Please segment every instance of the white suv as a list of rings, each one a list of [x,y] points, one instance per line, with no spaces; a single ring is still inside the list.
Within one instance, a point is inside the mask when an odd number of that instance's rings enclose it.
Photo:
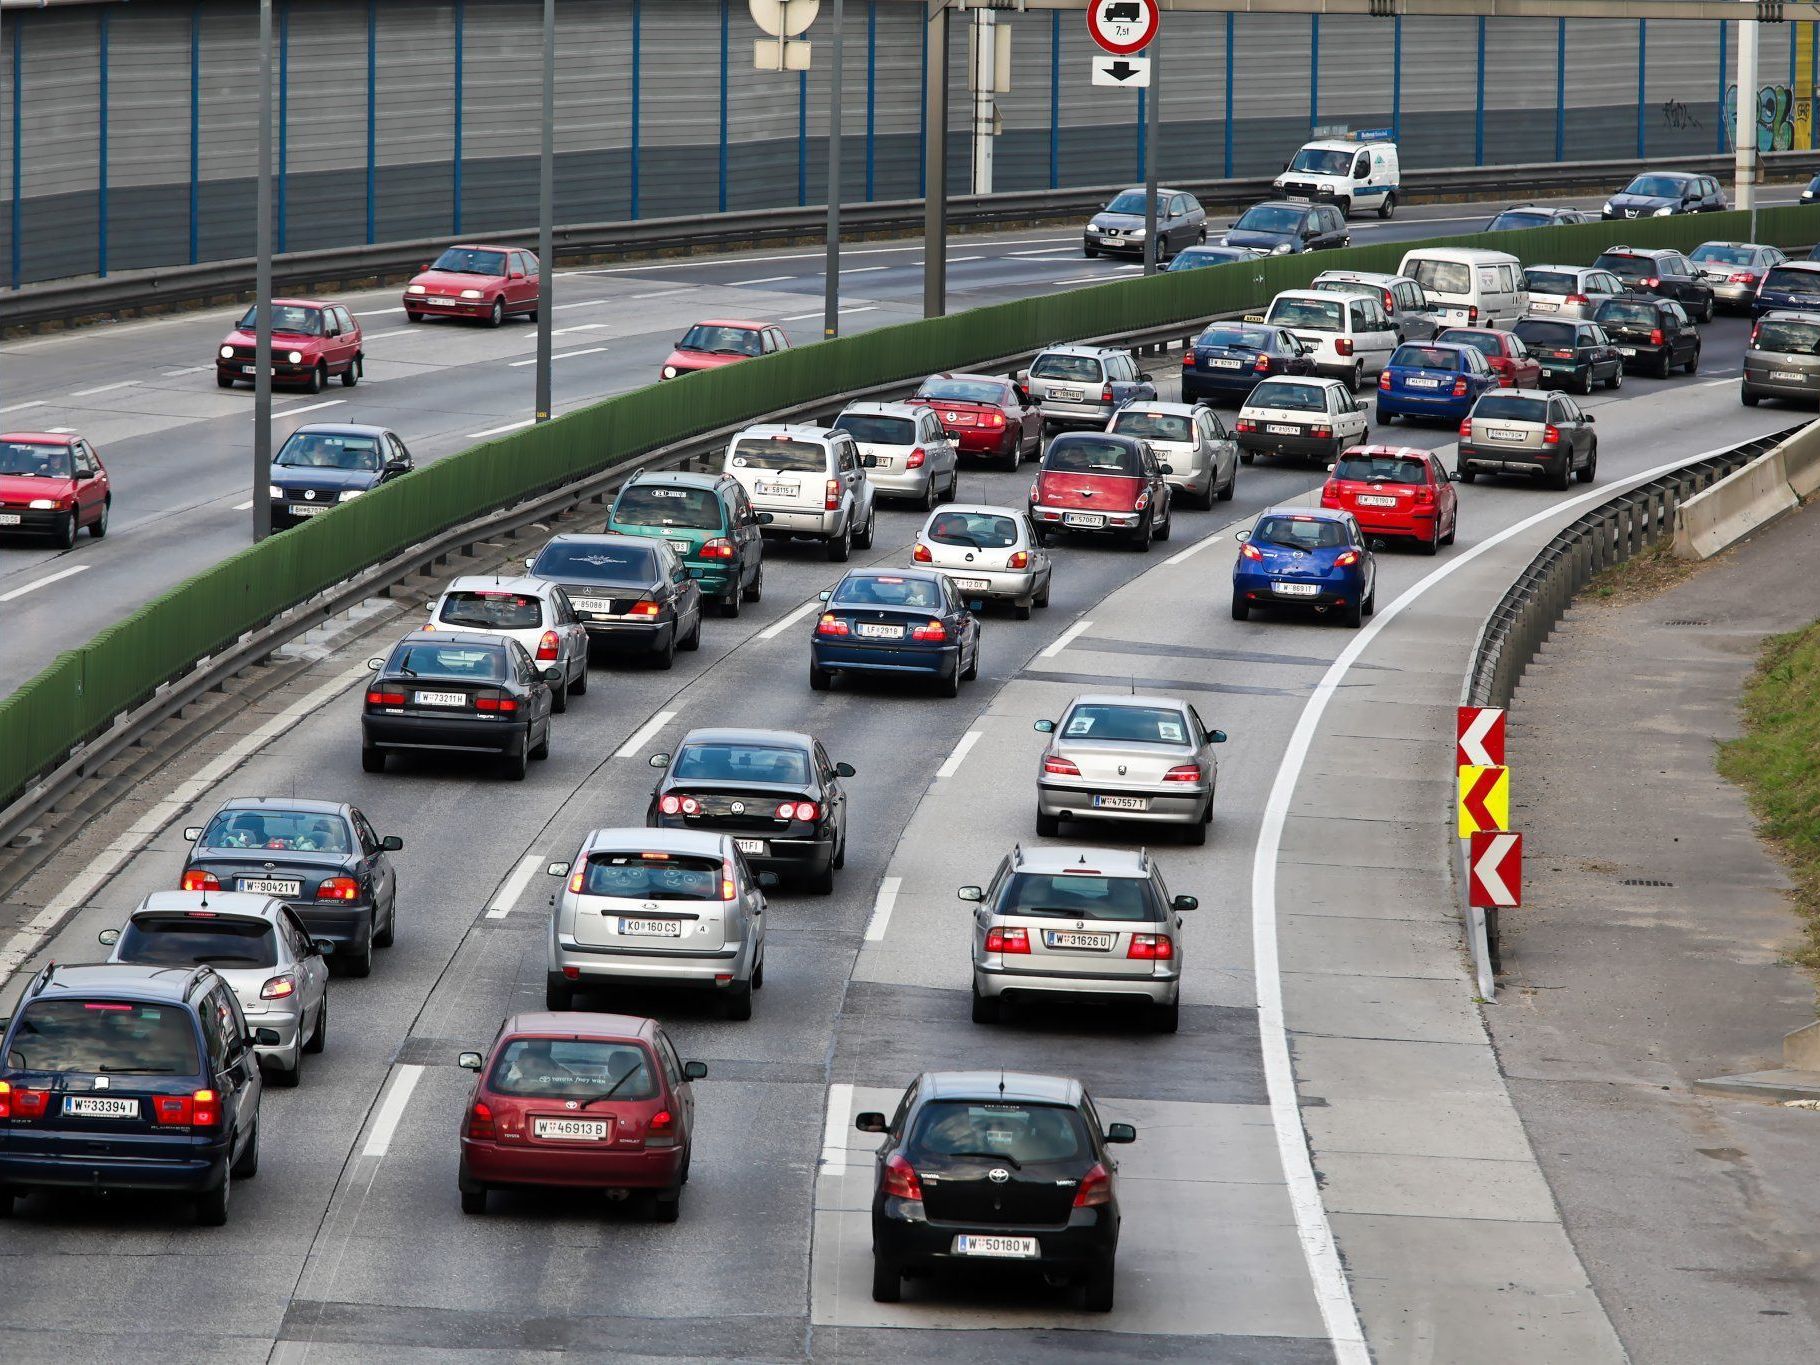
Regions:
[[[1247,315],[1247,322],[1262,322],[1289,330],[1308,347],[1318,374],[1342,379],[1357,393],[1368,377],[1375,379],[1402,338],[1375,292],[1345,293],[1310,289],[1283,291],[1274,298],[1266,315]]]
[[[762,424],[743,429],[730,442],[723,469],[743,486],[756,512],[772,514],[765,535],[802,535],[824,540],[830,561],[847,561],[852,547],[869,548],[873,542],[876,492],[865,471],[858,445],[850,433],[825,427],[785,424]]]
[[[589,636],[563,589],[555,583],[527,577],[464,576],[456,579],[430,604],[430,628],[501,635],[515,640],[537,664],[539,670],[562,669],[563,681],[552,686],[554,712],[565,712],[569,694],[586,695],[588,681]]]

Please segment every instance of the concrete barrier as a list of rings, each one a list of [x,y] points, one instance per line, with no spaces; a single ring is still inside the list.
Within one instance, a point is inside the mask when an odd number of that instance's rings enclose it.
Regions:
[[[1796,497],[1804,501],[1820,491],[1820,422],[1816,422],[1785,443],[1783,449],[1785,466],[1790,486]]]
[[[1791,446],[1806,440],[1812,445],[1815,427],[1811,425],[1801,433],[1679,505],[1676,511],[1672,552],[1677,559],[1698,561],[1710,558],[1778,516],[1798,508],[1799,502],[1791,486],[1784,452]]]

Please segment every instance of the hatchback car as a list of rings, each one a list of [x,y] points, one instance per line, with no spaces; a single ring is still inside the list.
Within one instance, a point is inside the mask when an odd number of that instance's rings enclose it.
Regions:
[[[660,368],[659,378],[665,380],[701,370],[712,369],[788,349],[789,339],[779,326],[756,321],[712,319],[693,324],[681,338]]]
[[[526,561],[528,579],[563,595],[586,638],[583,653],[618,653],[646,659],[659,670],[672,668],[676,651],[699,649],[703,608],[700,581],[693,578],[668,541],[628,535],[567,534],[554,537],[538,555]]]
[[[1244,400],[1260,381],[1273,375],[1306,375],[1314,372],[1313,348],[1284,328],[1247,323],[1216,322],[1200,334],[1182,352],[1181,394],[1184,401],[1193,403]]]
[[[1104,254],[1144,255],[1148,197],[1143,186],[1121,192],[1090,220],[1083,232],[1083,254],[1089,258]],[[1157,232],[1156,259],[1161,260],[1186,247],[1206,240],[1206,212],[1192,194],[1159,186],[1156,192]]]
[[[849,674],[916,675],[934,678],[941,696],[957,697],[960,683],[978,677],[981,626],[951,577],[929,569],[849,571],[835,588],[819,594],[824,607],[811,632],[809,680],[812,690],[828,691],[836,677]]]
[[[1234,564],[1231,610],[1233,619],[1244,621],[1254,609],[1284,607],[1311,609],[1319,615],[1334,614],[1354,630],[1374,611],[1376,560],[1363,531],[1351,511],[1323,508],[1281,507],[1263,512],[1251,529],[1235,533],[1241,547]]]
[[[1181,826],[1191,844],[1202,844],[1211,819],[1218,774],[1213,745],[1225,742],[1225,732],[1207,727],[1189,702],[1168,696],[1108,694],[1076,697],[1058,721],[1042,719],[1033,728],[1052,736],[1039,761],[1037,831],[1043,837],[1058,837],[1064,820],[1097,820]]]
[[[804,536],[823,541],[829,561],[846,562],[853,547],[870,548],[874,537],[876,510],[875,488],[863,464],[857,443],[850,433],[817,426],[767,423],[742,430],[730,441],[723,469],[744,488],[756,512],[771,514],[763,526],[763,535]]]
[[[1758,287],[1769,270],[1787,260],[1787,255],[1777,247],[1760,244],[1710,241],[1702,244],[1689,254],[1688,260],[1710,286],[1717,302],[1735,311],[1749,311],[1756,296]]]
[[[987,887],[961,886],[958,898],[976,905],[972,943],[972,1016],[975,1023],[998,1023],[1006,1003],[1029,997],[1096,997],[1146,1006],[1152,1026],[1163,1032],[1177,1031],[1183,951],[1180,915],[1198,907],[1195,897],[1169,895],[1158,866],[1148,852],[1069,846],[1028,849],[1014,845]]]
[[[363,333],[358,320],[344,304],[316,300],[274,299],[271,304],[271,359],[273,384],[301,386],[311,393],[320,393],[331,376],[339,376],[344,386],[352,387],[359,382],[364,364]],[[232,388],[237,383],[256,381],[256,343],[257,305],[249,308],[218,348],[215,369],[219,388]]]
[[[1383,308],[1376,291],[1360,287],[1357,291],[1289,290],[1277,294],[1264,315],[1246,315],[1245,322],[1260,322],[1290,330],[1302,343],[1318,375],[1343,379],[1355,393],[1364,386],[1367,377],[1374,380],[1401,340],[1396,325]]]
[[[1514,473],[1532,476],[1557,489],[1567,489],[1571,475],[1588,484],[1596,478],[1597,446],[1593,415],[1582,411],[1566,394],[1537,391],[1499,391],[1485,395],[1460,427],[1457,462],[1461,482],[1471,484],[1480,473]]]
[[[1626,284],[1610,271],[1588,266],[1538,265],[1525,268],[1524,278],[1529,297],[1528,314],[1590,319],[1603,301],[1628,291]]]
[[[1601,216],[1605,220],[1659,217],[1688,213],[1723,211],[1728,207],[1726,197],[1716,178],[1706,175],[1669,172],[1645,172],[1636,176],[1603,205]]]
[[[1087,1311],[1110,1312],[1114,1304],[1116,1251],[1121,1220],[1116,1177],[1118,1165],[1106,1148],[1136,1141],[1136,1128],[1124,1122],[1102,1127],[1098,1111],[1078,1080],[994,1070],[968,1073],[924,1073],[910,1084],[890,1120],[881,1112],[862,1112],[854,1118],[858,1131],[884,1135],[876,1154],[872,1215],[874,1302],[899,1302],[904,1273],[944,1266],[975,1276],[984,1264],[1010,1261],[1079,1283]]]
[[[1341,449],[1367,441],[1370,421],[1345,381],[1317,378],[1272,378],[1258,385],[1242,406],[1233,428],[1243,463],[1252,463],[1259,455],[1299,459],[1305,462],[1331,463]]]
[[[1013,508],[981,504],[955,505],[932,512],[918,532],[912,550],[912,562],[948,573],[961,593],[970,599],[1009,603],[1018,619],[1029,619],[1032,609],[1049,606],[1054,561],[1026,513]]]
[[[1469,346],[1479,351],[1491,367],[1501,387],[1535,387],[1540,383],[1541,365],[1529,352],[1521,338],[1513,331],[1503,329],[1450,327],[1437,334],[1435,340],[1441,344]]]
[[[397,872],[389,855],[404,847],[399,836],[379,836],[362,811],[344,803],[295,798],[237,797],[224,802],[206,825],[186,827],[182,835],[191,844],[180,879],[183,892],[205,894],[222,892],[275,897],[295,912],[312,938],[332,944],[334,965],[351,976],[364,977],[370,972],[373,947],[390,947],[397,931]]]
[[[1820,311],[1820,261],[1810,260],[1783,262],[1771,268],[1759,285],[1751,304],[1753,317],[1775,309],[1789,309],[1801,311]]]
[[[95,540],[106,536],[111,512],[111,482],[98,453],[86,439],[72,433],[0,433],[0,534],[47,534],[58,549],[71,549],[80,530],[86,528]]]
[[[1131,354],[1124,350],[1087,345],[1050,346],[1033,358],[1030,368],[1016,376],[1039,406],[1046,429],[1077,427],[1103,428],[1120,406],[1130,402],[1156,399],[1157,393],[1150,373],[1140,370]]]
[[[855,402],[848,405],[832,425],[855,438],[867,476],[876,494],[913,501],[927,511],[939,501],[951,501],[956,494],[958,479],[958,449],[935,412],[920,404],[893,402]]]
[[[1811,403],[1820,398],[1820,312],[1775,311],[1765,314],[1754,324],[1744,355],[1740,394],[1743,405],[1753,406],[1766,397]]]
[[[254,1048],[277,1041],[270,1029],[249,1030],[232,988],[210,966],[49,965],[28,981],[0,1046],[0,1216],[11,1214],[15,1200],[35,1190],[66,1188],[95,1192],[143,1190],[192,1195],[197,1223],[218,1227],[226,1222],[233,1180],[251,1178],[258,1170],[262,1079]]]
[[[1164,480],[1189,505],[1209,510],[1216,501],[1228,501],[1235,495],[1238,460],[1237,445],[1213,409],[1199,404],[1152,401],[1131,404],[1120,410],[1108,427],[1108,433],[1134,437],[1147,443],[1161,462],[1169,467]]]
[[[329,970],[325,956],[334,946],[331,940],[312,938],[294,912],[281,901],[260,894],[151,892],[131,914],[124,928],[103,930],[97,938],[112,950],[108,962],[167,967],[211,966],[232,988],[250,1026],[276,1032],[278,1041],[254,1047],[267,1077],[282,1086],[295,1086],[301,1078],[305,1053],[321,1053],[327,1040]]]
[[[1172,272],[1181,272],[1234,262],[1255,260],[1260,253],[1248,248],[1220,246],[1198,245],[1179,251],[1165,268]]]
[[[1593,319],[1620,352],[1626,371],[1648,371],[1665,380],[1676,367],[1684,367],[1688,375],[1697,372],[1702,348],[1701,333],[1679,303],[1646,295],[1625,295],[1601,304]]]
[[[1491,219],[1481,231],[1489,232],[1575,224],[1598,221],[1598,215],[1584,210],[1528,204],[1506,208]]]
[[[1410,540],[1426,554],[1435,554],[1440,546],[1454,543],[1457,530],[1457,496],[1451,475],[1432,452],[1405,446],[1372,445],[1356,447],[1343,452],[1322,488],[1320,506],[1350,512],[1369,537]]]
[[[1307,251],[1342,248],[1350,245],[1350,235],[1343,212],[1336,205],[1289,201],[1269,201],[1251,206],[1233,222],[1220,239],[1222,246],[1247,248],[1269,255],[1292,254]]]
[[[552,709],[559,714],[566,711],[570,692],[578,696],[587,693],[590,634],[561,586],[538,577],[471,576],[456,577],[429,605],[428,631],[484,632],[509,638],[523,647],[541,669],[556,669],[562,677],[552,688]]]
[[[646,823],[655,828],[701,830],[729,834],[751,867],[789,877],[824,896],[833,890],[833,873],[844,865],[848,832],[845,780],[856,773],[850,764],[832,761],[817,739],[802,733],[768,729],[696,729],[685,735],[674,754],[654,753],[649,764],[665,772],[653,789]]]
[[[1433,338],[1438,326],[1437,314],[1430,305],[1420,284],[1412,278],[1399,275],[1346,269],[1321,271],[1310,284],[1312,289],[1323,292],[1357,292],[1362,289],[1375,295],[1404,341],[1418,341]]]
[[[1499,378],[1483,354],[1476,347],[1435,342],[1400,345],[1379,377],[1376,415],[1387,425],[1398,417],[1437,419],[1456,425],[1482,393],[1500,386]]]
[[[1515,333],[1539,363],[1541,371],[1539,382],[1514,387],[1545,388],[1564,387],[1583,395],[1590,394],[1597,383],[1602,382],[1611,390],[1622,388],[1625,360],[1598,323],[1570,318],[1528,317],[1516,323]]]
[[[959,454],[1003,461],[1007,468],[1014,469],[1026,458],[1040,455],[1045,425],[1043,411],[1022,383],[996,376],[961,373],[945,373],[928,376],[908,401],[930,407]]]
[[[373,489],[413,470],[413,458],[398,434],[382,427],[326,423],[304,425],[288,436],[272,461],[269,490],[271,526],[276,531],[318,516]]]
[[[566,879],[551,916],[545,1006],[551,1010],[570,1010],[578,993],[596,989],[665,986],[709,991],[719,996],[729,1019],[745,1020],[751,1017],[753,991],[764,985],[766,886],[774,884],[776,874],[752,872],[731,835],[710,830],[634,828],[608,828],[587,833],[572,861],[550,863],[548,873]]]
[[[772,514],[756,512],[743,486],[730,475],[671,470],[637,471],[617,494],[605,528],[613,535],[662,540],[680,557],[704,599],[714,601],[723,615],[737,618],[744,603],[761,601],[763,590],[763,526],[771,523]],[[615,577],[584,577],[591,566],[586,553],[565,555],[577,581],[568,589],[572,595],[600,596],[585,589],[591,584],[631,581]]]
[[[507,779],[523,780],[529,759],[547,759],[552,727],[553,687],[563,681],[560,668],[538,669],[524,649],[510,638],[465,632],[425,631],[406,636],[388,655],[367,660],[375,675],[367,688],[362,719],[362,767],[368,773],[384,772],[389,756],[407,753],[479,754],[497,757]]]
[[[538,258],[533,252],[499,245],[467,244],[450,246],[407,283],[402,300],[408,322],[417,323],[435,315],[483,320],[492,327],[498,327],[511,315],[536,320],[541,300],[541,273]]]
[[[1051,440],[1030,491],[1029,513],[1040,538],[1062,532],[1117,538],[1145,553],[1153,541],[1167,540],[1172,530],[1173,497],[1166,478],[1174,469],[1161,461],[1148,443],[1130,436],[1101,433],[1067,433]]]
[[[1699,269],[1677,250],[1617,246],[1608,249],[1597,258],[1595,266],[1611,273],[1623,283],[1627,293],[1649,295],[1679,303],[1688,314],[1702,322],[1711,322],[1716,306],[1714,288]],[[1599,317],[1599,310],[1595,308],[1592,316]]]
[[[457,1064],[478,1074],[462,1117],[457,1182],[463,1214],[484,1214],[490,1190],[517,1187],[602,1191],[614,1199],[638,1193],[657,1222],[675,1222],[690,1169],[695,1118],[692,1083],[708,1075],[705,1063],[681,1060],[668,1035],[652,1020],[616,1014],[524,1013],[505,1020],[488,1053],[461,1052]]]
[[[1820,196],[1820,175],[1815,175],[1803,188],[1799,196],[1798,202],[1804,204],[1814,203]]]

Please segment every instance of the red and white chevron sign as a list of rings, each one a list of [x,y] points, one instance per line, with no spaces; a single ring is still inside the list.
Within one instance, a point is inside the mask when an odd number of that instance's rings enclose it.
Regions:
[[[1522,837],[1520,833],[1500,831],[1480,831],[1471,835],[1469,850],[1469,900],[1472,907],[1486,909],[1514,908],[1521,905],[1521,863]]]
[[[1500,708],[1461,706],[1457,712],[1457,743],[1456,766],[1461,767],[1505,767],[1505,710]]]

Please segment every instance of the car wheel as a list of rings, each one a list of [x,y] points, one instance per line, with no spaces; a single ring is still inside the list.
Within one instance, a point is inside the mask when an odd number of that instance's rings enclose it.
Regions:
[[[876,506],[869,510],[865,523],[859,533],[854,536],[854,543],[858,548],[867,549],[872,547],[874,540],[876,512]]]
[[[1375,579],[1362,604],[1362,609],[1364,617],[1371,617],[1375,612]]]
[[[1179,999],[1166,1005],[1152,1006],[1150,1010],[1150,1024],[1154,1032],[1170,1034],[1178,1032],[1179,1026]],[[1198,830],[1204,830],[1204,826],[1197,825],[1193,827]]]
[[[1623,368],[1621,364],[1615,366],[1612,374],[1606,381],[1609,390],[1616,391],[1622,387],[1623,379]]]
[[[374,946],[381,949],[390,948],[395,943],[396,913],[395,900],[389,909],[382,929],[376,924],[373,939]]]
[[[752,984],[755,991],[763,989],[765,982],[764,959],[761,957],[753,973]],[[687,1176],[685,1172],[684,1183],[687,1183]]]
[[[1055,838],[1061,836],[1062,817],[1045,813],[1039,810],[1036,819],[1038,837]]]
[[[958,499],[958,464],[956,470],[952,472],[945,492],[940,499],[943,503],[952,503]]]
[[[566,713],[568,706],[568,694],[569,686],[566,677],[563,682],[552,689],[552,712],[556,714]]]
[[[477,1186],[471,1189],[464,1188],[460,1190],[460,1202],[461,1210],[464,1215],[483,1215],[487,1212],[488,1191],[485,1186]]]
[[[351,944],[344,948],[338,947],[334,960],[344,969],[344,974],[351,978],[360,979],[367,978],[371,974],[373,944],[370,934],[356,957]]]
[[[975,985],[971,994],[971,1018],[973,1023],[983,1025],[993,1025],[999,1023],[1002,1017],[1001,1004],[999,998],[982,996]]]
[[[1342,610],[1341,619],[1344,625],[1350,629],[1358,629],[1362,626],[1364,617],[1363,602],[1354,602]]]
[[[253,1130],[240,1154],[233,1162],[230,1168],[232,1176],[242,1179],[252,1179],[258,1174],[260,1153],[259,1148],[260,1131],[259,1124],[255,1122]]]
[[[743,589],[743,599],[748,602],[756,603],[762,600],[763,592],[763,567],[761,563],[750,584]]]
[[[344,387],[353,388],[358,384],[363,368],[363,358],[358,356],[351,360],[341,376],[341,381]]]
[[[10,1189],[0,1188],[0,1220],[10,1219],[14,1211],[14,1204],[17,1197],[16,1192]]]
[[[961,675],[961,668],[958,657],[951,668],[938,677],[936,691],[939,696],[953,698],[959,695]]]
[[[585,650],[580,660],[580,667],[574,677],[569,680],[568,685],[571,694],[577,696],[586,695],[589,683],[588,662]]]
[[[1014,602],[1012,608],[1013,615],[1015,620],[1030,620],[1033,612],[1033,602]]]
[[[1665,348],[1658,358],[1656,368],[1658,377],[1662,379],[1669,378],[1673,368],[1671,353]]]
[[[818,871],[810,873],[802,879],[802,886],[809,894],[820,896],[832,895],[834,885],[834,878],[832,864]]]
[[[1590,364],[1583,375],[1576,374],[1574,389],[1576,393],[1583,395],[1589,395],[1593,392],[1594,384],[1592,369]]]
[[[502,325],[505,315],[503,302],[502,298],[494,298],[487,320],[487,326],[496,328]]]
[[[978,678],[980,663],[979,647],[977,641],[971,662],[961,676],[962,680],[969,681]]]
[[[846,562],[850,558],[853,541],[852,527],[850,521],[843,528],[838,538],[829,539],[826,550],[828,560],[832,562]]]
[[[1356,363],[1348,380],[1349,391],[1355,395],[1360,392],[1363,387],[1363,372],[1362,363]]]
[[[1239,459],[1242,464],[1246,465],[1250,465],[1254,464],[1256,456],[1254,451],[1245,451],[1240,454]]]
[[[1686,363],[1685,370],[1688,375],[1696,374],[1698,369],[1700,360],[1700,348],[1697,346]]]
[[[1241,593],[1235,590],[1231,602],[1231,617],[1237,621],[1245,621],[1249,618],[1250,608],[1249,603]]]
[[[225,1226],[231,1195],[232,1174],[230,1165],[219,1185],[198,1195],[195,1200],[194,1211],[195,1222],[200,1226],[209,1227]]]
[[[1441,539],[1441,545],[1450,546],[1455,543],[1457,532],[1457,511],[1454,520],[1450,525],[1447,532]]]
[[[294,1064],[289,1067],[274,1067],[264,1071],[264,1077],[275,1088],[294,1088],[300,1084],[301,1076],[303,1048],[299,1043]]]
[[[1386,193],[1377,210],[1377,216],[1382,220],[1387,220],[1393,217],[1395,211],[1396,199],[1394,193]]]
[[[727,594],[718,600],[719,608],[722,615],[728,618],[736,618],[740,616],[742,601],[745,595],[739,587],[735,586],[729,590]]]
[[[917,502],[918,507],[926,513],[932,511],[939,500],[935,479],[932,477],[926,482],[922,496]]]
[[[406,314],[407,322],[411,324],[421,323],[426,316],[423,312],[406,309]]]
[[[367,773],[382,773],[386,770],[387,756],[384,750],[371,746],[362,746],[361,757],[362,770]]]
[[[1166,514],[1160,528],[1155,535],[1155,539],[1160,542],[1166,542],[1170,540],[1173,529],[1173,511],[1174,501],[1172,495],[1166,501]]]
[[[236,377],[218,372],[216,377],[218,387],[224,389],[231,389],[235,387],[236,381]]]
[[[310,1035],[304,1046],[304,1050],[313,1054],[319,1054],[325,1051],[328,1019],[330,1011],[329,994],[325,988],[314,1026]]]
[[[72,510],[59,519],[53,539],[56,549],[67,550],[74,546],[78,532],[77,514]]]
[[[1461,483],[1471,485],[1476,481],[1477,471],[1473,468],[1462,465],[1457,468]]]
[[[528,758],[529,740],[527,735],[514,753],[504,756],[502,763],[504,775],[509,781],[522,781],[528,770]]]
[[[1439,523],[1437,519],[1434,535],[1429,539],[1417,541],[1417,547],[1424,556],[1432,556],[1437,553],[1441,542]]]
[[[1049,606],[1052,582],[1052,573],[1044,578],[1042,588],[1034,599],[1033,605],[1040,609],[1045,609]]]
[[[540,742],[529,750],[529,757],[533,760],[547,760],[549,756],[551,739],[551,723],[546,719],[543,737]]]
[[[1113,1310],[1115,1295],[1115,1279],[1113,1262],[1109,1259],[1090,1271],[1083,1282],[1082,1297],[1083,1307],[1090,1312],[1107,1313]]]
[[[651,1206],[651,1217],[654,1222],[672,1224],[678,1221],[680,1215],[681,1187],[677,1186],[667,1191],[656,1193]]]
[[[1024,458],[1021,445],[1018,441],[1014,440],[1009,451],[1005,457],[1005,469],[1010,472],[1015,472],[1020,468]]]
[[[725,1017],[729,1020],[741,1022],[750,1020],[752,1016],[752,986],[749,980],[745,982],[736,982],[728,990],[723,1000]]]
[[[1571,479],[1571,448],[1551,476],[1551,486],[1557,490],[1566,490],[1569,486]]]
[[[900,1301],[902,1280],[901,1270],[896,1264],[887,1260],[875,1251],[874,1256],[872,1283],[872,1300],[879,1303],[896,1303]],[[1084,254],[1094,257],[1097,253],[1088,248]]]
[[[1589,453],[1588,459],[1584,467],[1576,472],[1577,479],[1582,483],[1590,484],[1596,479],[1597,449],[1596,443]]]
[[[830,689],[832,681],[832,675],[826,670],[811,662],[809,672],[809,683],[811,690],[824,692]]]
[[[573,1009],[575,1000],[575,989],[569,985],[546,981],[545,1008],[554,1012],[565,1012]]]
[[[1083,245],[1083,256],[1090,259],[1097,258],[1100,254],[1096,248]],[[895,1301],[895,1296],[893,1299],[888,1301]]]
[[[693,652],[700,649],[702,628],[700,612],[698,612],[694,625],[689,635],[680,643],[679,648],[685,651]]]
[[[1703,323],[1710,323],[1714,319],[1716,308],[1714,299],[1709,296],[1698,319]]]
[[[327,380],[326,365],[319,363],[311,371],[305,385],[306,391],[310,394],[320,394],[326,386]]]
[[[111,509],[111,496],[104,501],[99,517],[89,526],[89,533],[93,539],[101,539],[106,537]]]
[[[677,644],[674,624],[662,650],[655,653],[651,656],[651,664],[657,671],[667,671],[673,668]]]
[[[1740,398],[1743,405],[1753,407],[1758,406],[1761,400],[1761,396],[1748,388],[1741,387]]]
[[[1150,551],[1154,533],[1153,522],[1147,517],[1144,522],[1137,528],[1129,543],[1131,548],[1139,553],[1146,553]]]

